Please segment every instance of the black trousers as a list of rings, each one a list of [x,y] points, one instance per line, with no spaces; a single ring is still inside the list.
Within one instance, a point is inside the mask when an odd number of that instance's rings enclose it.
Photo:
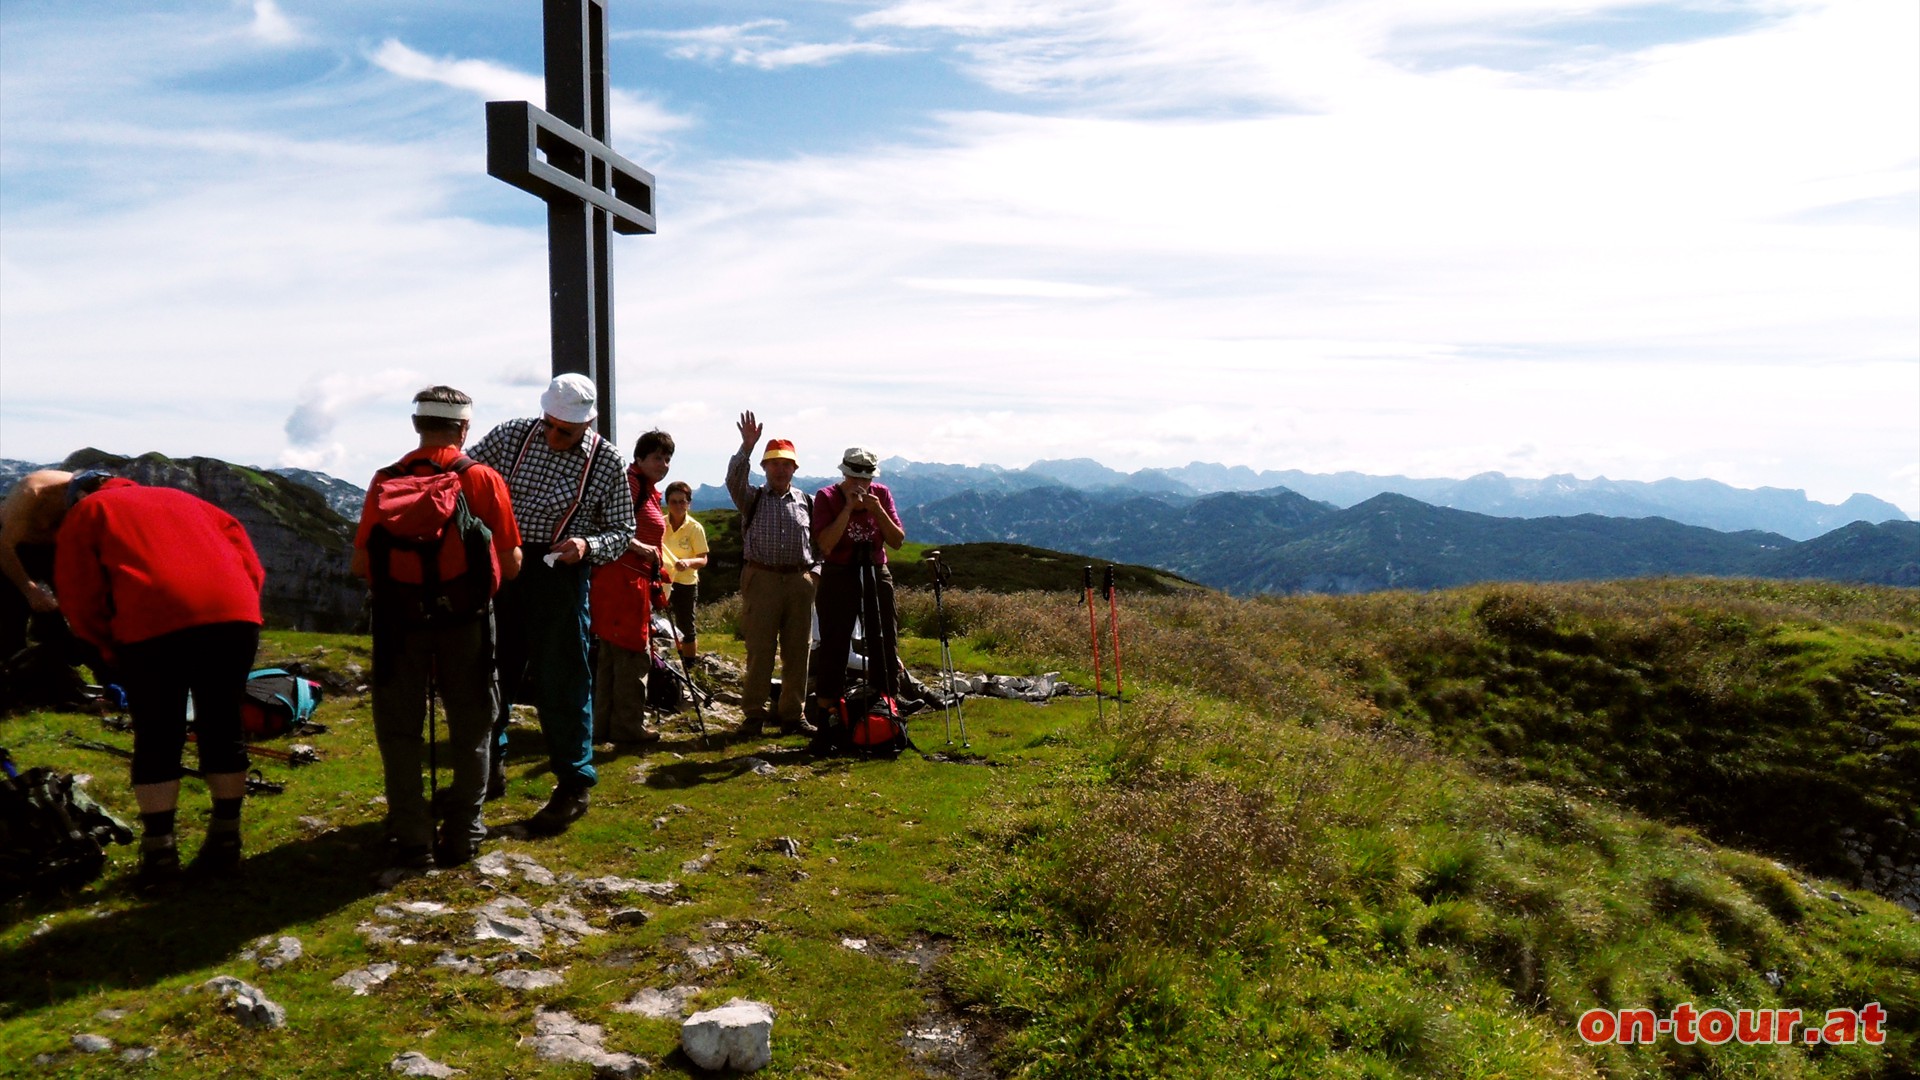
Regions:
[[[241,728],[241,701],[258,646],[260,626],[237,621],[193,627],[119,647],[118,656],[128,695],[134,734],[133,784],[167,783],[180,779],[187,724],[186,707],[190,695],[193,703],[200,770],[209,776],[247,771],[249,763]]]
[[[824,564],[814,600],[821,638],[814,676],[815,693],[831,701],[840,699],[847,683],[847,662],[854,622],[863,612],[861,565]],[[881,669],[880,654],[893,655],[894,648],[880,650],[876,644],[883,639],[890,644],[897,640],[894,585],[887,565],[873,566],[879,605],[878,626],[863,625],[868,684],[897,693],[893,671]]]

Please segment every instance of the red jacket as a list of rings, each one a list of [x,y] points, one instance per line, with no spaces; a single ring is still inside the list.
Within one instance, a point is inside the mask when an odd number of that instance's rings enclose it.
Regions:
[[[230,622],[262,623],[260,593],[265,571],[239,521],[211,504],[180,490],[144,486],[116,477],[68,510],[57,538],[55,585],[62,611],[77,636],[106,650],[196,626]]]
[[[596,637],[634,652],[646,652],[650,646],[652,590],[667,579],[658,564],[649,570],[646,563],[629,550],[614,561],[595,568],[590,584],[589,605],[591,631]],[[665,521],[659,492],[638,475],[637,467],[628,468],[629,491],[635,502],[636,536],[642,543],[658,547],[664,535]]]

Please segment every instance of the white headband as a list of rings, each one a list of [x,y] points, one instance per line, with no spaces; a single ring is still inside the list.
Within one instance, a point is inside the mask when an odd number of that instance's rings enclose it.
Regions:
[[[429,401],[418,401],[414,411],[415,416],[469,421],[473,412],[469,404],[457,404]]]

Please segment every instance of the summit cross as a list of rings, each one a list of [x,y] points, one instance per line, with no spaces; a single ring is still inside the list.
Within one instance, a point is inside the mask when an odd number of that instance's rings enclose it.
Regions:
[[[606,67],[606,0],[543,0],[546,110],[524,101],[487,101],[487,173],[547,201],[552,374],[579,373],[593,380],[598,394],[598,430],[603,437],[614,439],[615,394],[612,304],[612,234],[654,234],[654,176],[614,151],[607,142],[609,88]]]

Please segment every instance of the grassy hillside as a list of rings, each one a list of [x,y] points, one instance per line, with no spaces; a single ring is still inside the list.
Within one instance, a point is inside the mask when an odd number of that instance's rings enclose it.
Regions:
[[[914,718],[913,735],[936,758],[878,762],[806,758],[797,744],[674,741],[642,756],[604,754],[593,813],[564,838],[489,845],[580,877],[615,874],[680,884],[643,925],[612,926],[610,903],[572,900],[599,934],[519,955],[462,942],[448,923],[408,923],[411,943],[372,934],[397,901],[434,900],[468,911],[505,894],[547,904],[570,888],[452,870],[381,891],[371,883],[379,785],[364,700],[345,694],[327,705],[326,764],[287,774],[289,793],[251,802],[256,871],[244,887],[147,906],[121,892],[131,854],[83,894],[0,908],[0,1061],[61,1053],[45,1075],[121,1076],[124,1064],[62,1049],[80,1031],[156,1048],[154,1076],[371,1076],[402,1050],[418,1050],[476,1076],[582,1076],[586,1068],[542,1063],[518,1046],[539,1007],[565,1007],[668,1075],[695,1075],[673,1051],[673,1022],[612,1011],[641,989],[695,984],[697,1007],[749,995],[776,1007],[774,1076],[1283,1077],[1910,1076],[1920,1069],[1920,919],[1867,890],[1844,857],[1824,881],[1767,799],[1786,801],[1830,836],[1880,813],[1911,827],[1919,599],[1912,591],[1738,582],[1630,582],[1248,601],[1198,593],[1122,597],[1127,703],[969,701],[970,757],[946,745],[940,714]],[[1590,1007],[1856,1008],[1874,1000],[1889,1012],[1884,1046],[1585,1046],[1575,1020]],[[1084,608],[1075,594],[967,591],[947,605],[962,667],[1008,672],[1058,671],[1086,683]],[[57,740],[96,721],[35,714],[0,728],[17,757],[96,772],[95,791],[124,811],[131,802],[118,764]],[[222,972],[248,979],[289,1008],[289,1029],[249,1035],[182,988]],[[515,729],[509,798],[489,818],[524,816],[547,792],[535,731]],[[339,670],[366,663],[358,639],[276,636],[276,653]],[[931,657],[932,597],[912,591],[901,602],[909,661]],[[236,955],[264,934],[299,936],[307,955],[270,973]],[[369,998],[353,998],[330,981],[375,959],[401,965]],[[558,987],[508,991],[490,973],[514,966],[562,971]],[[731,600],[710,606],[702,642],[731,652]],[[485,974],[435,966],[441,951],[498,956]]]
[[[1107,563],[1076,555],[1018,544],[982,543],[942,545],[910,542],[890,555],[890,566],[898,587],[931,587],[931,580],[921,561],[927,551],[938,549],[952,570],[954,587],[1001,593],[1035,590],[1081,593],[1085,565],[1095,565],[1097,586]],[[701,574],[701,598],[706,602],[737,593],[741,563],[741,543],[738,512],[728,509],[695,512],[707,532],[712,562]],[[1161,593],[1196,590],[1201,587],[1175,574],[1149,567],[1121,564],[1116,566],[1117,588],[1126,593]]]

